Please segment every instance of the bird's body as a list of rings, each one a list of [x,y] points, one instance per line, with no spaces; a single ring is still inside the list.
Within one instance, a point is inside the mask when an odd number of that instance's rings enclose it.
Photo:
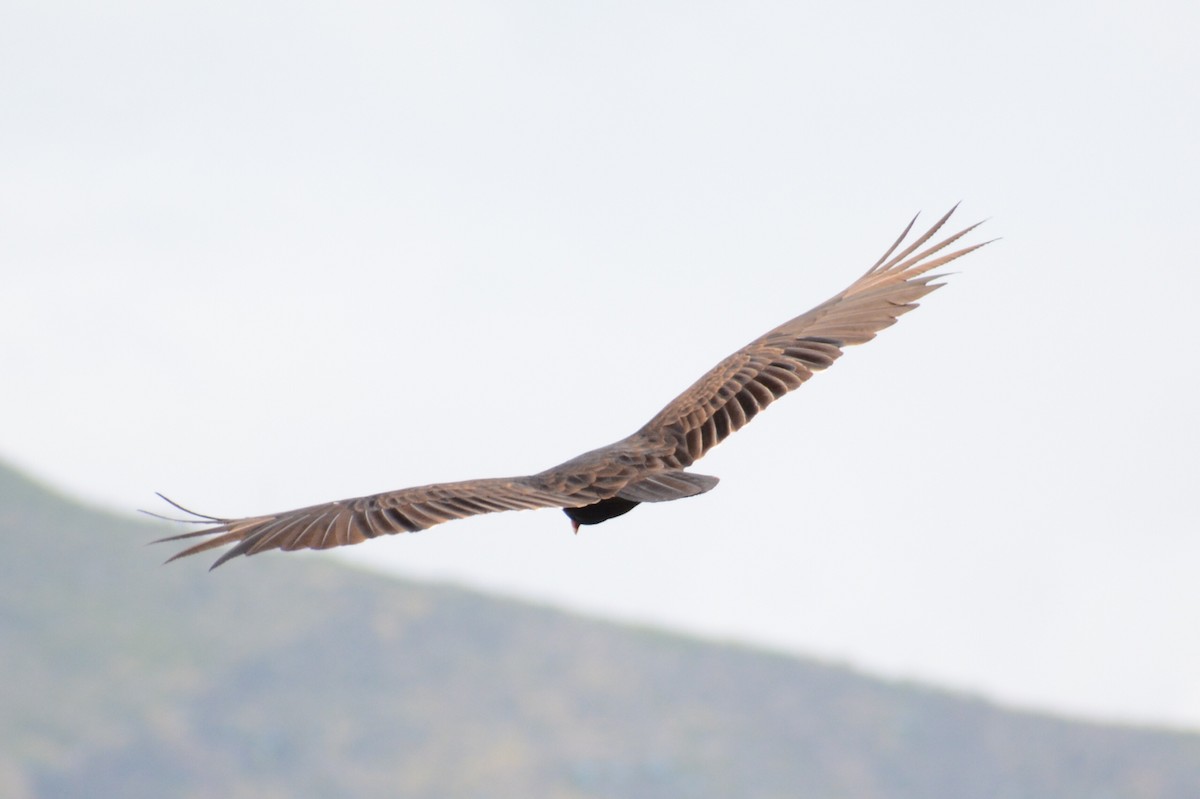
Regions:
[[[928,272],[984,245],[978,244],[940,255],[941,251],[975,227],[969,227],[917,253],[953,213],[953,209],[925,233],[896,253],[913,226],[913,221],[877,263],[846,290],[808,312],[778,326],[720,362],[631,436],[533,475],[435,484],[317,505],[280,513],[231,520],[191,513],[206,528],[160,540],[169,541],[206,536],[211,537],[175,555],[173,559],[234,543],[212,566],[239,555],[250,555],[270,549],[322,549],[352,544],[382,535],[418,531],[452,519],[497,511],[553,507],[563,508],[574,526],[596,524],[628,512],[642,502],[670,501],[703,493],[717,485],[717,478],[686,471],[687,467],[770,404],[840,357],[845,346],[863,343],[917,305],[915,301],[940,286]]]

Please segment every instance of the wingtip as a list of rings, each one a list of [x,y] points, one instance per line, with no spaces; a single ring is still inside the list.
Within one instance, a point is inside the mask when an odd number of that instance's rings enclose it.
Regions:
[[[250,543],[253,539],[247,538],[240,541],[222,554],[213,563],[208,570],[210,572],[230,560],[236,557],[249,554]]]
[[[196,517],[196,520],[181,520],[167,519],[171,521],[191,521],[194,523],[199,520],[220,523],[227,523],[229,519],[222,518],[200,513],[185,507],[169,498],[160,492],[154,492],[158,497],[177,509],[191,516]],[[156,515],[147,511],[141,511],[153,516]],[[160,516],[158,518],[168,518]]]

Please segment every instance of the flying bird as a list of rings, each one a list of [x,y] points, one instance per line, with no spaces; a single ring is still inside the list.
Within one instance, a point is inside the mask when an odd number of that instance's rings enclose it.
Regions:
[[[443,522],[491,512],[556,507],[564,510],[575,530],[628,513],[640,503],[670,501],[705,493],[717,485],[718,478],[686,471],[689,466],[772,403],[839,359],[845,346],[863,344],[917,306],[916,301],[942,285],[930,272],[990,242],[942,252],[976,227],[978,223],[926,247],[954,212],[957,205],[911,243],[905,244],[916,216],[877,262],[845,290],[807,312],[772,329],[720,362],[632,435],[533,475],[432,484],[235,520],[195,513],[160,495],[168,503],[194,518],[171,520],[201,525],[205,528],[160,539],[154,543],[208,537],[171,557],[168,561],[232,544],[209,568],[215,568],[233,557],[271,550],[323,549],[354,544],[380,536],[423,530]]]

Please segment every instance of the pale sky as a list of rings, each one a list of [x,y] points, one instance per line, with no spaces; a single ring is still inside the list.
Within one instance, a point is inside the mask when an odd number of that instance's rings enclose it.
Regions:
[[[350,549],[355,563],[851,664],[877,674],[914,678],[1054,712],[1200,727],[1200,472],[1198,278],[1200,7],[1197,3],[623,3],[70,3],[39,0],[0,11],[0,346],[5,424],[0,457],[73,494],[122,513],[157,505],[156,489],[208,514],[256,514],[434,481],[534,472],[632,432],[722,356],[846,286],[881,253],[916,210],[930,220],[961,199],[960,224],[990,218],[974,240],[1004,238],[967,259],[923,307],[762,415],[694,467],[723,480],[709,495],[638,510],[575,536],[560,511],[492,515]],[[253,558],[214,571],[215,582],[254,579]],[[170,552],[136,550],[149,569]],[[172,564],[178,571],[208,568],[208,559]]]

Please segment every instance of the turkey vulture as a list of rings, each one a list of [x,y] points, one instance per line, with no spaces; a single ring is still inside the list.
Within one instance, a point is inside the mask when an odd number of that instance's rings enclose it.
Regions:
[[[357,543],[380,536],[422,530],[447,521],[490,512],[553,507],[562,508],[576,529],[625,514],[640,503],[674,500],[710,491],[719,479],[684,470],[773,402],[840,358],[843,347],[864,343],[918,305],[915,301],[942,285],[928,272],[983,246],[986,242],[939,254],[978,225],[974,225],[920,250],[954,213],[954,207],[925,233],[900,249],[916,221],[915,217],[879,260],[848,288],[817,307],[776,327],[720,362],[631,436],[533,475],[433,484],[247,518],[230,519],[201,515],[161,498],[194,518],[179,521],[204,525],[204,529],[160,539],[154,543],[210,536],[171,557],[169,561],[233,543],[209,568],[215,568],[231,558],[269,550],[324,549]]]

